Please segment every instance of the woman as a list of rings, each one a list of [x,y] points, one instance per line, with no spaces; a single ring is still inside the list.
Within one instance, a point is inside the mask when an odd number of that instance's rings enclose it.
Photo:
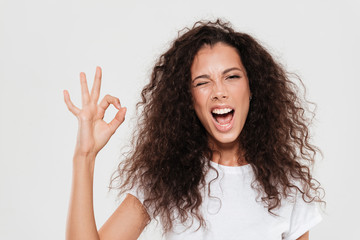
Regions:
[[[90,94],[84,73],[80,74],[82,93],[82,109],[77,108],[71,101],[68,92],[64,91],[65,101],[69,109],[79,120],[78,138],[73,161],[74,172],[67,230],[67,239],[136,239],[151,219],[160,219],[167,239],[309,239],[309,229],[321,220],[314,202],[321,202],[318,182],[312,178],[309,168],[318,149],[309,143],[308,119],[295,87],[284,70],[257,41],[247,34],[236,32],[226,23],[218,20],[214,22],[198,22],[175,40],[169,50],[160,57],[153,70],[150,83],[142,90],[142,113],[137,132],[134,136],[133,149],[119,168],[112,182],[119,180],[118,187],[120,194],[129,193],[115,212],[98,232],[94,218],[92,197],[94,162],[97,154],[124,120],[126,108],[122,107],[118,98],[107,95],[98,106],[101,78],[101,69],[97,68],[92,89]],[[114,119],[108,124],[101,119],[110,103],[119,110]]]

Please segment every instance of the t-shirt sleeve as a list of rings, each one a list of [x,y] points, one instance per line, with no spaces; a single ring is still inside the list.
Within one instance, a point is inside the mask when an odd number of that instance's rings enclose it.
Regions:
[[[283,239],[286,240],[294,240],[298,238],[304,234],[321,221],[322,217],[320,213],[316,202],[307,203],[303,199],[301,193],[298,193],[294,205],[291,215],[290,220],[290,226],[289,231],[284,234]]]
[[[135,186],[131,189],[126,191],[125,194],[130,194],[137,198],[144,207],[151,218],[152,215],[150,214],[153,212],[153,208],[145,206],[144,203],[145,198],[144,193],[141,189],[142,188],[139,188]]]
[[[127,191],[126,190],[126,194],[130,194],[134,196],[143,204],[145,197],[144,199],[144,195],[142,191],[140,191],[140,189],[135,186],[136,187],[134,187],[131,189]]]

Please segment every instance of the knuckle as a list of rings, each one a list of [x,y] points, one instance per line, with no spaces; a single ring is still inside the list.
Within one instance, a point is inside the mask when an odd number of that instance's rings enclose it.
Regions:
[[[115,97],[113,99],[113,103],[115,104],[120,103],[120,102],[119,98]]]

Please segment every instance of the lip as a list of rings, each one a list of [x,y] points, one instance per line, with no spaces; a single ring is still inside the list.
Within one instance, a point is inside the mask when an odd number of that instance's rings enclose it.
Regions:
[[[211,116],[211,118],[214,124],[216,129],[220,132],[222,132],[224,133],[229,131],[233,128],[235,115],[235,109],[232,107],[228,105],[219,105],[212,107],[210,112]],[[228,124],[222,125],[217,122],[212,115],[212,111],[215,109],[223,109],[225,108],[230,108],[234,111],[233,116],[231,120]]]

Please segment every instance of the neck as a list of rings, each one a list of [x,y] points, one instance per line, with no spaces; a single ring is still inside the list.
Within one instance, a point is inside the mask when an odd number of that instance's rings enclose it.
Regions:
[[[238,141],[235,143],[226,143],[228,144],[221,143],[217,143],[210,141],[210,148],[212,149],[213,153],[212,161],[219,164],[227,166],[239,166],[246,165],[247,163],[243,156],[243,152],[240,147],[240,145]]]

